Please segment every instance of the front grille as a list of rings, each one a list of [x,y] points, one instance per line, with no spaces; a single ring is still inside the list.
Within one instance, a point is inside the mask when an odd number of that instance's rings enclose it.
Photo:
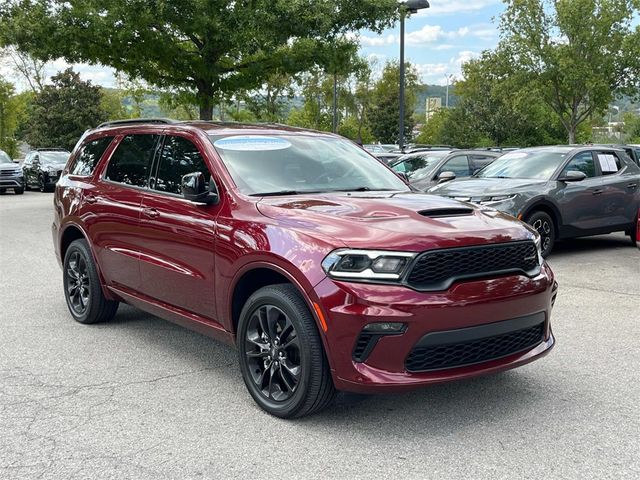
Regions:
[[[20,174],[22,172],[18,171],[4,170],[6,171],[0,171],[0,176],[6,177],[11,176],[16,176]]]
[[[407,357],[406,364],[406,369],[411,372],[419,372],[439,370],[475,364],[497,359],[522,351],[533,348],[544,340],[544,321],[542,323],[523,329],[494,336],[458,343],[423,346],[416,346]]]
[[[418,256],[407,278],[407,282],[410,286],[419,290],[429,290],[433,291],[446,289],[457,280],[468,278],[483,277],[512,272],[534,273],[539,266],[537,250],[534,242],[524,241],[482,246],[468,247],[438,250],[425,252]]]

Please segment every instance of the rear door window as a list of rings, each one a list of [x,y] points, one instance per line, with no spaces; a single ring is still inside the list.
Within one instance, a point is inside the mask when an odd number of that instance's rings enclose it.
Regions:
[[[107,180],[137,187],[146,187],[149,169],[158,144],[159,135],[147,134],[133,134],[123,138],[111,157],[105,176],[106,181]]]
[[[616,174],[622,167],[622,163],[618,155],[614,152],[597,152],[596,155],[598,166],[603,176]]]
[[[177,136],[167,136],[161,153],[155,178],[151,182],[151,188],[157,191],[180,195],[181,193],[182,176],[192,173],[199,172],[204,174],[207,184],[210,180],[211,175],[201,154],[196,145],[186,138]]]
[[[90,176],[93,172],[97,164],[108,147],[111,143],[114,137],[103,137],[89,142],[83,146],[81,151],[70,170],[70,174],[82,176]]]

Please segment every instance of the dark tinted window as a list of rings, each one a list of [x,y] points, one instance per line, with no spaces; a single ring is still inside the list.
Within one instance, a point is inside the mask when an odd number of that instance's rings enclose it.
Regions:
[[[139,134],[141,135],[130,135],[123,138],[113,154],[109,163],[105,177],[108,180],[134,186],[142,187],[146,186],[147,173],[154,154],[159,135]]]
[[[156,178],[152,188],[159,191],[176,194],[181,194],[181,181],[183,176],[190,173],[199,172],[204,174],[207,182],[209,182],[211,176],[203,158],[196,146],[190,141],[182,137],[168,136],[165,141],[159,163]]]
[[[479,155],[471,155],[472,166],[474,171],[478,169],[484,168],[486,166],[492,163],[496,158],[495,156]]]
[[[105,137],[91,141],[86,144],[82,149],[70,171],[72,175],[88,176],[92,174],[98,162],[110,144],[114,137]]]
[[[446,171],[455,173],[457,178],[463,177],[467,177],[471,175],[469,164],[467,156],[456,156],[451,159],[444,164],[440,169],[439,174]]]
[[[565,176],[568,171],[577,171],[585,173],[589,177],[596,177],[596,172],[595,165],[592,154],[591,152],[584,152],[575,156],[567,165],[564,169],[560,176]]]

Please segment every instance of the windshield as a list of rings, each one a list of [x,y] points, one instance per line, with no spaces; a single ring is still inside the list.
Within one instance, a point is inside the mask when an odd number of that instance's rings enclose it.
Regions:
[[[397,162],[393,164],[392,169],[397,172],[406,174],[410,180],[417,181],[429,176],[434,171],[440,160],[452,153],[448,151],[438,151],[419,155],[403,156]]]
[[[40,159],[41,163],[46,165],[51,164],[61,164],[66,163],[68,159],[70,154],[66,152],[40,152]]]
[[[210,136],[211,140],[241,192],[253,196],[339,191],[409,191],[407,185],[377,160],[350,142],[339,138],[296,135],[241,135],[237,136]]]
[[[9,155],[4,152],[5,151],[0,150],[0,164],[14,163],[9,156]]]
[[[520,151],[510,152],[499,158],[479,172],[476,177],[487,178],[514,178],[533,179],[550,180],[553,174],[561,165],[567,157],[568,152],[555,150],[548,150],[526,151]]]

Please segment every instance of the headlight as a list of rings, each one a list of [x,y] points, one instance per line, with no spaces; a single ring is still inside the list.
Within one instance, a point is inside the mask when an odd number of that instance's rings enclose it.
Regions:
[[[339,279],[374,280],[384,280],[388,281],[399,280],[416,254],[408,252],[376,251],[372,250],[360,250],[342,249],[330,253],[322,262],[323,269],[331,277]]]
[[[500,196],[495,196],[482,198],[479,202],[482,206],[483,205],[502,202],[515,198],[515,195],[502,195]]]

